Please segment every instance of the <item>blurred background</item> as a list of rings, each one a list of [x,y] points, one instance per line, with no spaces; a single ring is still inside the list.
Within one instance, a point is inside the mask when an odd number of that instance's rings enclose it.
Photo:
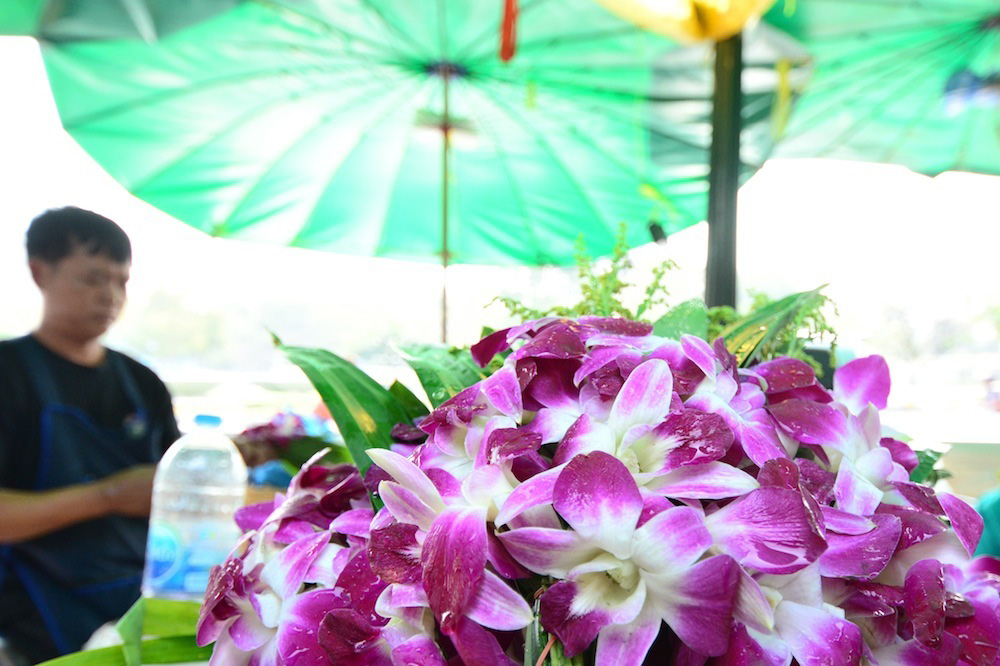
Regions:
[[[418,383],[393,349],[400,344],[439,341],[442,269],[439,265],[343,255],[208,237],[133,197],[101,169],[61,128],[36,41],[25,37],[0,38],[0,338],[26,334],[37,322],[41,305],[26,268],[22,237],[30,219],[46,208],[70,204],[92,209],[117,220],[132,238],[134,251],[129,306],[107,341],[153,367],[171,387],[182,429],[199,413],[219,414],[230,433],[270,420],[277,411],[315,412],[320,400],[301,373],[272,348],[271,332],[289,344],[327,348],[353,361],[382,383],[397,378],[416,389]],[[888,359],[894,383],[883,423],[913,437],[916,446],[952,449],[944,465],[962,477],[960,492],[975,496],[998,483],[1000,428],[1000,177],[950,172],[931,178],[897,166],[817,159],[771,159],[739,190],[737,305],[748,306],[753,291],[777,297],[823,285],[838,309],[833,321],[844,358],[879,353]],[[577,299],[575,269],[455,265],[447,269],[450,345],[475,343],[483,326],[499,328],[513,321],[493,297],[510,296],[536,309]],[[634,281],[644,286],[653,267],[668,258],[679,266],[665,277],[673,303],[704,296],[708,226],[703,222],[631,251]]]

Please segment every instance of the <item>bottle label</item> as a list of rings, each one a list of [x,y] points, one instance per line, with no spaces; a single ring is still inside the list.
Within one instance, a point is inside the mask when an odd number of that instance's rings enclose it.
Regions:
[[[204,597],[212,566],[222,564],[239,537],[239,530],[232,522],[223,525],[210,521],[179,520],[171,521],[153,519],[150,523],[143,586],[144,595],[150,596],[199,600]]]

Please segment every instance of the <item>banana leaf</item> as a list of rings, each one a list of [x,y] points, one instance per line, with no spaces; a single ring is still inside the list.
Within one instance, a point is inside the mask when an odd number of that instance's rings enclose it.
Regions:
[[[690,334],[703,338],[707,337],[708,323],[708,316],[705,304],[700,299],[692,299],[678,304],[654,323],[654,334],[659,336],[678,339],[682,334]]]
[[[120,645],[77,652],[44,662],[45,666],[138,666],[146,664],[167,664],[207,660],[212,654],[212,646],[198,647],[195,641],[195,632],[200,606],[197,602],[176,601],[140,598],[119,621],[116,627],[124,643]]]
[[[435,408],[464,389],[488,376],[476,363],[468,350],[429,345],[411,345],[401,349],[400,353],[404,360],[414,369],[431,404]]]
[[[728,350],[735,355],[740,366],[745,367],[760,359],[760,355],[767,344],[775,339],[789,326],[796,322],[799,314],[805,309],[814,304],[823,287],[809,291],[793,294],[767,305],[726,327],[720,334],[725,340]]]
[[[287,358],[303,370],[320,395],[338,427],[354,463],[363,476],[372,463],[365,451],[371,448],[388,448],[391,443],[390,431],[396,423],[409,422],[408,412],[389,391],[348,361],[326,350],[279,345]]]

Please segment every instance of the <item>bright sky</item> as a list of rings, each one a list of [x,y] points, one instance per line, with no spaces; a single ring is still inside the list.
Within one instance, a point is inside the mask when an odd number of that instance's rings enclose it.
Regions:
[[[0,330],[10,334],[29,330],[36,322],[39,303],[24,266],[22,235],[29,219],[46,208],[70,203],[91,208],[118,220],[131,236],[135,247],[132,302],[166,286],[183,294],[193,313],[237,307],[261,298],[288,299],[291,308],[332,308],[344,313],[344,327],[392,332],[386,337],[431,342],[439,338],[441,269],[427,265],[349,257],[208,238],[132,197],[98,168],[61,129],[35,42],[25,38],[0,38],[0,280],[4,306],[0,311]],[[928,323],[945,316],[968,317],[1000,302],[997,253],[1000,246],[1000,178],[950,173],[932,180],[898,167],[817,161],[772,161],[741,191],[738,251],[740,292],[753,288],[777,296],[829,283],[828,293],[840,305],[842,337],[863,349],[887,307],[906,309]],[[557,301],[573,282],[558,273],[516,269],[456,267],[448,271],[453,343],[470,344],[483,324],[496,325],[496,318],[481,308],[496,294],[515,293],[532,303]],[[682,266],[668,280],[676,300],[701,296],[707,233],[703,224],[671,237],[666,245],[636,250],[637,264],[651,264],[670,256]],[[293,343],[337,348],[341,332],[283,331],[281,322],[260,321]]]

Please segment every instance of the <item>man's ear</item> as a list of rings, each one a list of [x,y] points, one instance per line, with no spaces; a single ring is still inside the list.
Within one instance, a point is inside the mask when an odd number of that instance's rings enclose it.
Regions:
[[[47,284],[53,268],[51,264],[41,259],[29,259],[28,263],[32,278],[36,285],[40,289],[44,289]]]

